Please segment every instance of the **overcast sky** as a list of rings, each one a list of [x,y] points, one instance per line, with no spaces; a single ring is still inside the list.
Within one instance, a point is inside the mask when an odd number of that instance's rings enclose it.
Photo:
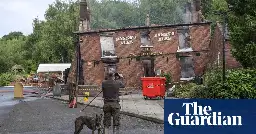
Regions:
[[[32,20],[38,16],[40,20],[41,19],[44,19],[44,14],[49,4],[51,4],[56,0],[0,0],[0,37],[9,33],[9,32],[16,31],[20,31],[24,33],[26,35],[30,34],[32,31]]]

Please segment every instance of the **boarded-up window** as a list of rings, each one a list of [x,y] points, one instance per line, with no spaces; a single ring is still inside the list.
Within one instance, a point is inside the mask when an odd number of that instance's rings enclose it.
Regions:
[[[115,49],[114,44],[113,37],[109,36],[100,36],[100,40],[102,53],[102,57],[109,56],[115,56]]]
[[[194,68],[193,61],[193,57],[189,57],[190,56],[186,57],[180,57],[181,71],[181,78],[190,78],[195,77]]]

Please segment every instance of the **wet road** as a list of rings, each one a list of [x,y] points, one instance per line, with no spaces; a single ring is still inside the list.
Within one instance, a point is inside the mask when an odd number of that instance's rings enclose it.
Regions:
[[[7,118],[8,114],[14,106],[14,105],[19,103],[21,101],[13,99],[13,87],[0,87],[0,128],[2,123],[3,121],[3,120]],[[29,94],[27,95],[23,95],[27,98],[23,99],[26,101],[32,101],[37,99],[38,98],[32,97],[30,96],[35,96],[30,94]],[[26,91],[31,91],[34,89],[32,88],[25,88]]]
[[[79,112],[82,106],[79,105],[77,109],[69,109],[65,103],[60,101],[49,99],[45,99],[29,97],[24,97],[26,98],[24,101],[20,102],[12,99],[13,96],[10,97],[10,93],[0,93],[1,102],[0,105],[0,134],[72,134],[74,131],[74,122],[75,118],[81,115],[92,115],[95,113],[101,113],[102,111],[101,109],[88,107],[83,113]],[[122,125],[120,129],[122,134],[163,134],[163,125],[156,124],[151,122],[128,116],[122,115],[121,120]],[[92,133],[85,126],[84,129],[81,133]]]

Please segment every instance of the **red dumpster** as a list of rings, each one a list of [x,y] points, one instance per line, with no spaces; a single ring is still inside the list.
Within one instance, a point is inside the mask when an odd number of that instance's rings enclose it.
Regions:
[[[144,99],[158,98],[159,99],[164,98],[165,94],[165,84],[166,78],[164,77],[142,77],[141,79],[142,83],[142,87]]]

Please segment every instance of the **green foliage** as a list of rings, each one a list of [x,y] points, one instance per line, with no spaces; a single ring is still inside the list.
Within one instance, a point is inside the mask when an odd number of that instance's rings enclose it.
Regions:
[[[9,73],[3,73],[1,74],[0,75],[0,86],[6,86],[10,84],[10,82],[14,80],[13,74]]]
[[[10,71],[11,67],[17,64],[22,65],[23,65],[24,62],[26,60],[23,58],[24,54],[23,46],[25,45],[25,37],[14,38],[7,40],[7,38],[12,38],[7,36],[6,35],[5,39],[0,40],[0,48],[1,46],[0,53],[0,74],[5,72]]]
[[[256,14],[254,6],[256,5],[256,1],[248,1],[244,2],[237,0],[227,0],[228,4],[229,4],[233,7],[230,8],[231,10],[229,17],[229,26],[231,39],[231,43],[233,47],[232,53],[241,64],[246,68],[256,68],[256,18]]]
[[[11,32],[7,35],[4,35],[2,38],[2,40],[9,40],[23,38],[24,40],[25,37],[22,32]]]
[[[240,61],[240,62],[245,68],[250,67],[256,67],[256,29],[256,25],[254,26],[248,25],[247,20],[247,19],[242,21],[244,21],[243,25],[242,23],[238,23],[232,24],[230,26],[231,35],[230,33],[231,39],[231,43],[233,47],[232,52],[236,59]],[[233,20],[239,21],[239,18],[237,17],[233,17]],[[255,19],[256,21],[256,18]]]
[[[246,68],[255,68],[256,66],[256,32],[256,14],[255,10],[256,2],[255,0],[246,1],[236,0],[202,0],[203,12],[203,13],[207,20],[214,21],[212,22],[218,21],[223,22],[223,16],[214,14],[218,11],[228,11],[228,25],[230,36],[231,43],[232,47],[232,53],[235,58]]]
[[[165,77],[166,79],[165,85],[168,86],[172,81],[172,77],[170,76],[173,76],[169,73],[165,73],[161,74],[161,77]]]
[[[185,85],[177,86],[175,89],[174,93],[176,97],[185,98],[211,98],[232,99],[255,99],[256,97],[256,70],[254,69],[241,69],[237,70],[231,70],[227,71],[226,82],[224,86],[222,83],[221,72],[217,70],[213,70],[213,71],[207,73],[204,77],[205,81],[205,85],[198,85],[191,83]]]
[[[228,10],[228,6],[226,0],[202,0],[202,10],[203,14],[207,20],[209,20],[213,22],[220,21],[222,21],[223,20],[221,16],[215,14],[217,10],[218,11],[226,11]]]
[[[78,30],[78,6],[75,2],[69,1],[71,2],[65,2],[57,0],[52,4],[48,6],[50,7],[46,10],[45,17],[46,21],[41,21],[36,18],[33,22],[33,33],[27,37],[26,45],[23,47],[28,50],[26,54],[26,58],[32,57],[32,63],[31,61],[27,64],[31,64],[48,63],[64,63],[71,62],[74,50],[73,47],[73,32]]]
[[[198,85],[194,83],[187,83],[189,84],[184,84],[178,85],[176,86],[174,91],[173,94],[175,97],[180,98],[208,98],[209,95],[206,88],[202,85]]]
[[[0,39],[0,74],[8,72],[15,65],[19,65],[23,66],[26,73],[35,72],[39,63],[70,63],[74,53],[73,32],[78,31],[79,17],[79,5],[78,1],[72,0],[66,1],[56,0],[54,3],[50,4],[45,13],[45,20],[43,21],[36,18],[33,21],[33,31],[29,36],[24,36],[23,33],[16,31],[4,36]],[[183,14],[184,4],[189,0],[162,0],[158,1],[152,0],[137,0],[128,2],[119,0],[111,1],[113,0],[89,0],[89,5],[91,13],[91,29],[114,28],[118,28],[132,26],[138,26],[145,25],[146,14],[150,13],[150,18],[151,24],[170,24],[183,23]],[[256,29],[256,23],[254,7],[255,1],[242,2],[238,0],[202,0],[203,12],[207,20],[214,21],[219,21],[223,18],[214,14],[214,12],[219,10],[224,11],[228,11],[228,3],[233,6],[232,11],[229,15],[229,26],[231,33],[231,43],[233,47],[232,51],[236,58],[242,63],[244,67],[255,67],[256,59],[256,35],[255,37]],[[217,74],[213,74],[214,78],[206,77],[207,85],[213,85],[217,87],[223,87],[218,83],[221,80]],[[167,83],[169,83],[169,79],[166,75]]]
[[[173,95],[178,98],[191,98],[190,92],[191,94],[191,89],[195,86],[197,85],[193,83],[188,83],[190,84],[180,85],[176,85],[176,86],[173,92]]]

